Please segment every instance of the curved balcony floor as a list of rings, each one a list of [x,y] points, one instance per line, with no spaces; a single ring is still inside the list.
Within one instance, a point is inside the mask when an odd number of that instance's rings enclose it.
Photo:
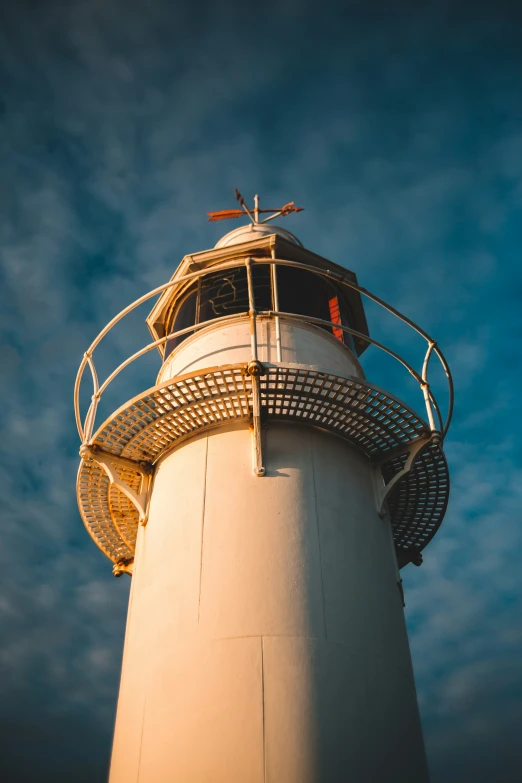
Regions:
[[[429,440],[429,427],[415,412],[395,397],[360,378],[336,375],[300,366],[265,364],[265,374],[260,378],[261,418],[266,425],[273,421],[286,421],[318,427],[346,439],[380,468],[384,486],[404,469],[409,450],[423,438],[427,443],[417,454],[409,471],[391,488],[387,501],[399,564],[404,565],[418,555],[435,534],[445,514],[449,493],[449,474],[441,446]],[[108,454],[154,465],[175,446],[201,432],[230,424],[249,425],[252,414],[252,379],[244,363],[201,370],[164,382],[129,401],[102,425],[91,442]],[[138,519],[138,510],[92,457],[81,460],[77,489],[79,507],[85,526],[98,547],[115,563],[133,559]],[[139,471],[134,472],[131,467],[115,467],[121,478],[134,492],[139,492],[141,479]]]

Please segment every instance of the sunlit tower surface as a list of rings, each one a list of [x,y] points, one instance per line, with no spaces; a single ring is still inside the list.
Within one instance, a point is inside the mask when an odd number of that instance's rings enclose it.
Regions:
[[[240,209],[210,214],[210,220],[245,215],[251,222],[225,235],[212,250],[186,255],[170,281],[135,302],[110,322],[84,354],[75,389],[75,411],[82,444],[77,492],[82,519],[94,541],[112,562],[115,575],[132,574],[132,580],[109,783],[374,783],[378,782],[426,783],[428,775],[405,624],[400,567],[423,562],[421,553],[443,521],[450,484],[442,445],[451,416],[453,394],[449,368],[435,341],[418,326],[357,284],[356,274],[308,250],[288,231],[271,225],[272,218],[299,211],[292,203],[278,210],[249,209],[239,194]],[[99,383],[92,354],[111,328],[142,302],[158,297],[146,321],[154,340]],[[123,368],[150,350],[159,350],[162,364],[155,384],[128,401],[97,428],[94,421],[102,393]],[[368,298],[413,328],[427,343],[418,369],[369,336],[363,304]],[[366,381],[359,357],[370,346],[394,357],[416,383],[424,418],[387,390]],[[428,370],[433,359],[441,362],[448,380],[449,404],[445,422],[428,380]],[[95,388],[85,419],[80,404],[81,379],[89,366]]]

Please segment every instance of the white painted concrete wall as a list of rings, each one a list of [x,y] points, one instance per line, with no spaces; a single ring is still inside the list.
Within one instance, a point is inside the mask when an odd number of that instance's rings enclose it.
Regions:
[[[404,618],[387,523],[377,517],[369,464],[364,456],[336,436],[299,425],[270,424],[266,431],[265,456],[267,475],[259,479],[252,474],[251,435],[246,427],[222,429],[184,444],[163,459],[155,475],[148,526],[140,528],[132,585],[110,783],[395,783],[425,783],[428,779]]]
[[[205,368],[232,363],[249,362],[251,357],[250,323],[248,318],[238,319],[228,323],[214,323],[188,338],[175,349],[163,365],[158,378],[158,383],[182,374]],[[309,367],[340,374],[364,377],[363,372],[355,355],[334,337],[318,327],[281,320],[281,334],[282,364],[305,364]],[[258,358],[261,362],[277,364],[277,357],[275,323],[273,318],[259,318],[257,325]]]

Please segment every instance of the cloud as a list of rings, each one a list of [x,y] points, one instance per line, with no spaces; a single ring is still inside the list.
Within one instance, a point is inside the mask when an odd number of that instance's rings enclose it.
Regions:
[[[452,781],[472,779],[473,775],[485,780],[494,762],[502,765],[501,780],[516,780],[515,762],[520,759],[515,743],[515,726],[520,722],[522,687],[518,663],[522,634],[521,576],[514,555],[522,545],[519,515],[521,496],[520,475],[509,471],[510,460],[503,449],[501,460],[474,454],[472,444],[455,444],[452,463],[453,498],[444,527],[426,555],[424,572],[405,572],[406,600],[412,652],[425,731],[436,779]]]

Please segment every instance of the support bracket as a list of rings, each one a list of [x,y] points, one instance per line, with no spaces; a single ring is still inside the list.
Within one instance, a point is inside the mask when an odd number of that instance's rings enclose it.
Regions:
[[[80,456],[84,459],[93,459],[103,468],[107,475],[111,484],[116,485],[121,492],[132,502],[138,512],[140,524],[145,526],[147,522],[147,512],[149,493],[150,477],[153,471],[152,464],[145,462],[139,462],[111,454],[103,450],[97,445],[83,445],[80,449]],[[116,466],[137,472],[141,475],[141,484],[139,493],[131,488],[118,474]]]
[[[133,574],[134,560],[130,558],[124,558],[124,559],[117,561],[113,566],[112,572],[115,577],[120,577],[123,573],[127,573],[131,577]]]
[[[374,467],[374,483],[378,515],[383,519],[385,515],[385,504],[390,493],[395,487],[411,470],[418,454],[430,443],[435,441],[437,437],[431,436],[421,438],[407,445],[398,451],[394,452],[393,456],[398,456],[407,453],[408,455],[405,465],[386,485],[383,485],[382,478],[381,465],[389,460],[391,455],[388,455]]]
[[[247,367],[247,371],[252,380],[252,418],[253,440],[253,472],[257,477],[261,477],[266,474],[266,470],[264,466],[262,443],[261,418],[260,376],[265,374],[265,370],[262,364],[256,360],[252,360]]]

